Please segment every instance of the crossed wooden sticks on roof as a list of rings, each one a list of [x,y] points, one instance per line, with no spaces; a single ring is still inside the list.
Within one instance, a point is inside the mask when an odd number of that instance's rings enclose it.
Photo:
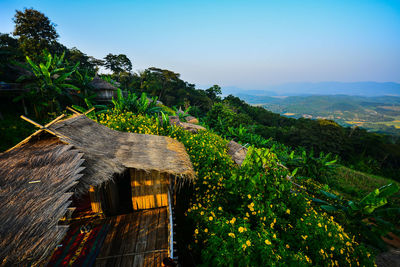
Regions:
[[[7,152],[24,144],[29,141],[32,137],[38,134],[43,131],[45,131],[55,136],[60,136],[60,134],[58,134],[47,128],[49,127],[60,120],[65,117],[65,114],[62,114],[50,122],[44,125],[44,126],[22,115],[19,117],[39,128],[36,132],[32,134],[28,137],[23,140],[16,145],[5,151]],[[74,114],[79,115],[86,115],[93,111],[95,109],[94,107],[83,113],[81,113],[72,108],[68,107],[66,108],[74,113]]]
[[[62,114],[50,122],[45,125],[44,126],[22,115],[19,117],[29,122],[39,128],[50,132],[54,134],[51,130],[48,129],[48,127],[65,117],[65,114]],[[93,107],[87,111],[83,113],[81,113],[70,107],[67,107],[67,109],[71,111],[75,114],[80,115],[86,115],[93,111],[95,108]]]

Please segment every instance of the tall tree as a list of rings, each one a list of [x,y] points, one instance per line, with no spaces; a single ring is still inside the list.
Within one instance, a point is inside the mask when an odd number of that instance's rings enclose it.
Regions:
[[[59,36],[55,29],[56,25],[49,20],[49,18],[42,13],[32,8],[28,9],[25,8],[22,12],[17,10],[13,20],[15,24],[13,35],[18,37],[18,41],[21,48],[25,55],[29,55],[33,57],[40,55],[44,49],[49,49],[56,41]]]
[[[124,72],[130,73],[132,69],[132,64],[130,60],[125,54],[114,55],[110,53],[104,58],[105,63],[104,64],[105,68],[106,68],[119,75],[120,74]]]
[[[217,85],[213,85],[213,86],[207,89],[206,88],[206,93],[209,98],[214,102],[219,101],[221,101],[221,97],[220,96],[218,96],[222,94],[221,87]]]
[[[97,71],[99,66],[101,66],[105,63],[103,61],[87,55],[75,47],[72,48],[67,50],[66,57],[67,60],[71,63],[75,64],[79,62],[80,63],[79,67],[87,70],[94,75]]]

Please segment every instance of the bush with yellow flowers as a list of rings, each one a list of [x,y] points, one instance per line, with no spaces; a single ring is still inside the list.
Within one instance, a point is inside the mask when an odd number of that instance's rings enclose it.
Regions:
[[[236,166],[227,153],[227,141],[216,134],[206,131],[200,131],[196,134],[187,133],[182,128],[160,123],[157,118],[133,114],[129,112],[117,114],[110,112],[98,116],[98,122],[116,130],[169,136],[178,140],[184,144],[192,162],[197,175],[190,201],[190,206],[186,213],[187,224],[191,226],[193,237],[190,247],[199,265],[214,266],[307,266],[344,266],[353,265],[374,266],[374,261],[370,253],[363,245],[359,244],[350,236],[332,218],[313,209],[307,196],[297,191],[287,179],[288,170],[281,165],[277,157],[271,150],[250,148],[247,156],[241,167]]]

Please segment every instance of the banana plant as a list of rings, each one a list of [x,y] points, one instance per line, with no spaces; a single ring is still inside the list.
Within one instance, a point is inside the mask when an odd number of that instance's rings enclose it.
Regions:
[[[189,112],[191,108],[192,107],[188,107],[185,111],[182,111],[180,107],[179,109],[175,106],[173,106],[173,108],[175,112],[176,115],[179,116],[180,121],[186,121],[186,117],[190,116]]]
[[[305,149],[301,148],[294,152],[293,152],[286,158],[284,162],[289,169],[293,169],[298,168],[298,174],[301,176],[312,178],[329,185],[329,181],[328,179],[329,175],[336,165],[337,157],[333,157],[330,153],[326,154],[322,152],[317,156],[314,156],[314,151],[307,152]]]
[[[136,114],[144,114],[153,115],[158,113],[163,109],[157,106],[157,97],[152,98],[154,99],[149,100],[146,94],[147,93],[143,93],[139,99],[133,92],[128,92],[126,96],[124,96],[121,89],[117,89],[117,97],[112,99],[112,102],[114,106],[114,112],[121,113],[125,111],[130,111]]]
[[[96,114],[106,113],[108,111],[108,107],[104,105],[100,105],[92,104],[91,100],[89,98],[85,98],[84,100],[86,107],[87,108],[77,105],[72,105],[72,108],[82,113],[86,113],[86,112],[94,107],[95,109],[94,111],[87,114],[87,116],[93,119],[96,119]]]
[[[385,207],[393,196],[399,192],[399,185],[392,183],[376,189],[368,194],[359,201],[352,201],[346,200],[339,196],[329,192],[322,190],[319,191],[320,195],[319,199],[313,197],[313,201],[319,205],[322,210],[338,215],[341,214],[344,216],[338,216],[338,218],[342,217],[342,223],[350,229],[355,228],[355,232],[362,233],[360,237],[368,241],[368,243],[373,244],[379,248],[383,249],[387,248],[381,237],[386,235],[390,232],[400,236],[400,232],[395,226],[400,217],[400,208],[396,207]],[[393,218],[398,218],[396,222],[393,222]]]
[[[91,101],[97,96],[94,92],[95,88],[93,87],[91,83],[93,80],[93,76],[91,75],[90,74],[88,69],[78,69],[72,74],[73,84],[80,89],[75,92],[76,96],[80,99],[80,103],[85,101],[85,99],[89,99]]]
[[[36,63],[32,61],[30,57],[26,56],[26,61],[27,65],[19,65],[26,69],[32,74],[28,75],[22,75],[16,81],[24,84],[23,85],[28,90],[13,100],[18,101],[22,99],[27,99],[33,106],[36,117],[41,118],[47,116],[47,112],[53,112],[61,110],[60,100],[67,98],[71,100],[71,90],[79,91],[79,88],[74,85],[67,83],[67,79],[75,72],[79,64],[79,62],[73,66],[66,65],[64,61],[64,53],[60,56],[56,55],[52,56],[49,52],[44,51],[44,58],[43,62]]]

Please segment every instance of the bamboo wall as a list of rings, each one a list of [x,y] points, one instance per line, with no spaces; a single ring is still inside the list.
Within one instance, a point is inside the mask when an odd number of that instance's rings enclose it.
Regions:
[[[164,207],[168,206],[168,195],[169,175],[160,173],[155,171],[148,172],[130,169],[131,182],[132,196],[132,204],[134,210],[138,210],[156,208]]]

